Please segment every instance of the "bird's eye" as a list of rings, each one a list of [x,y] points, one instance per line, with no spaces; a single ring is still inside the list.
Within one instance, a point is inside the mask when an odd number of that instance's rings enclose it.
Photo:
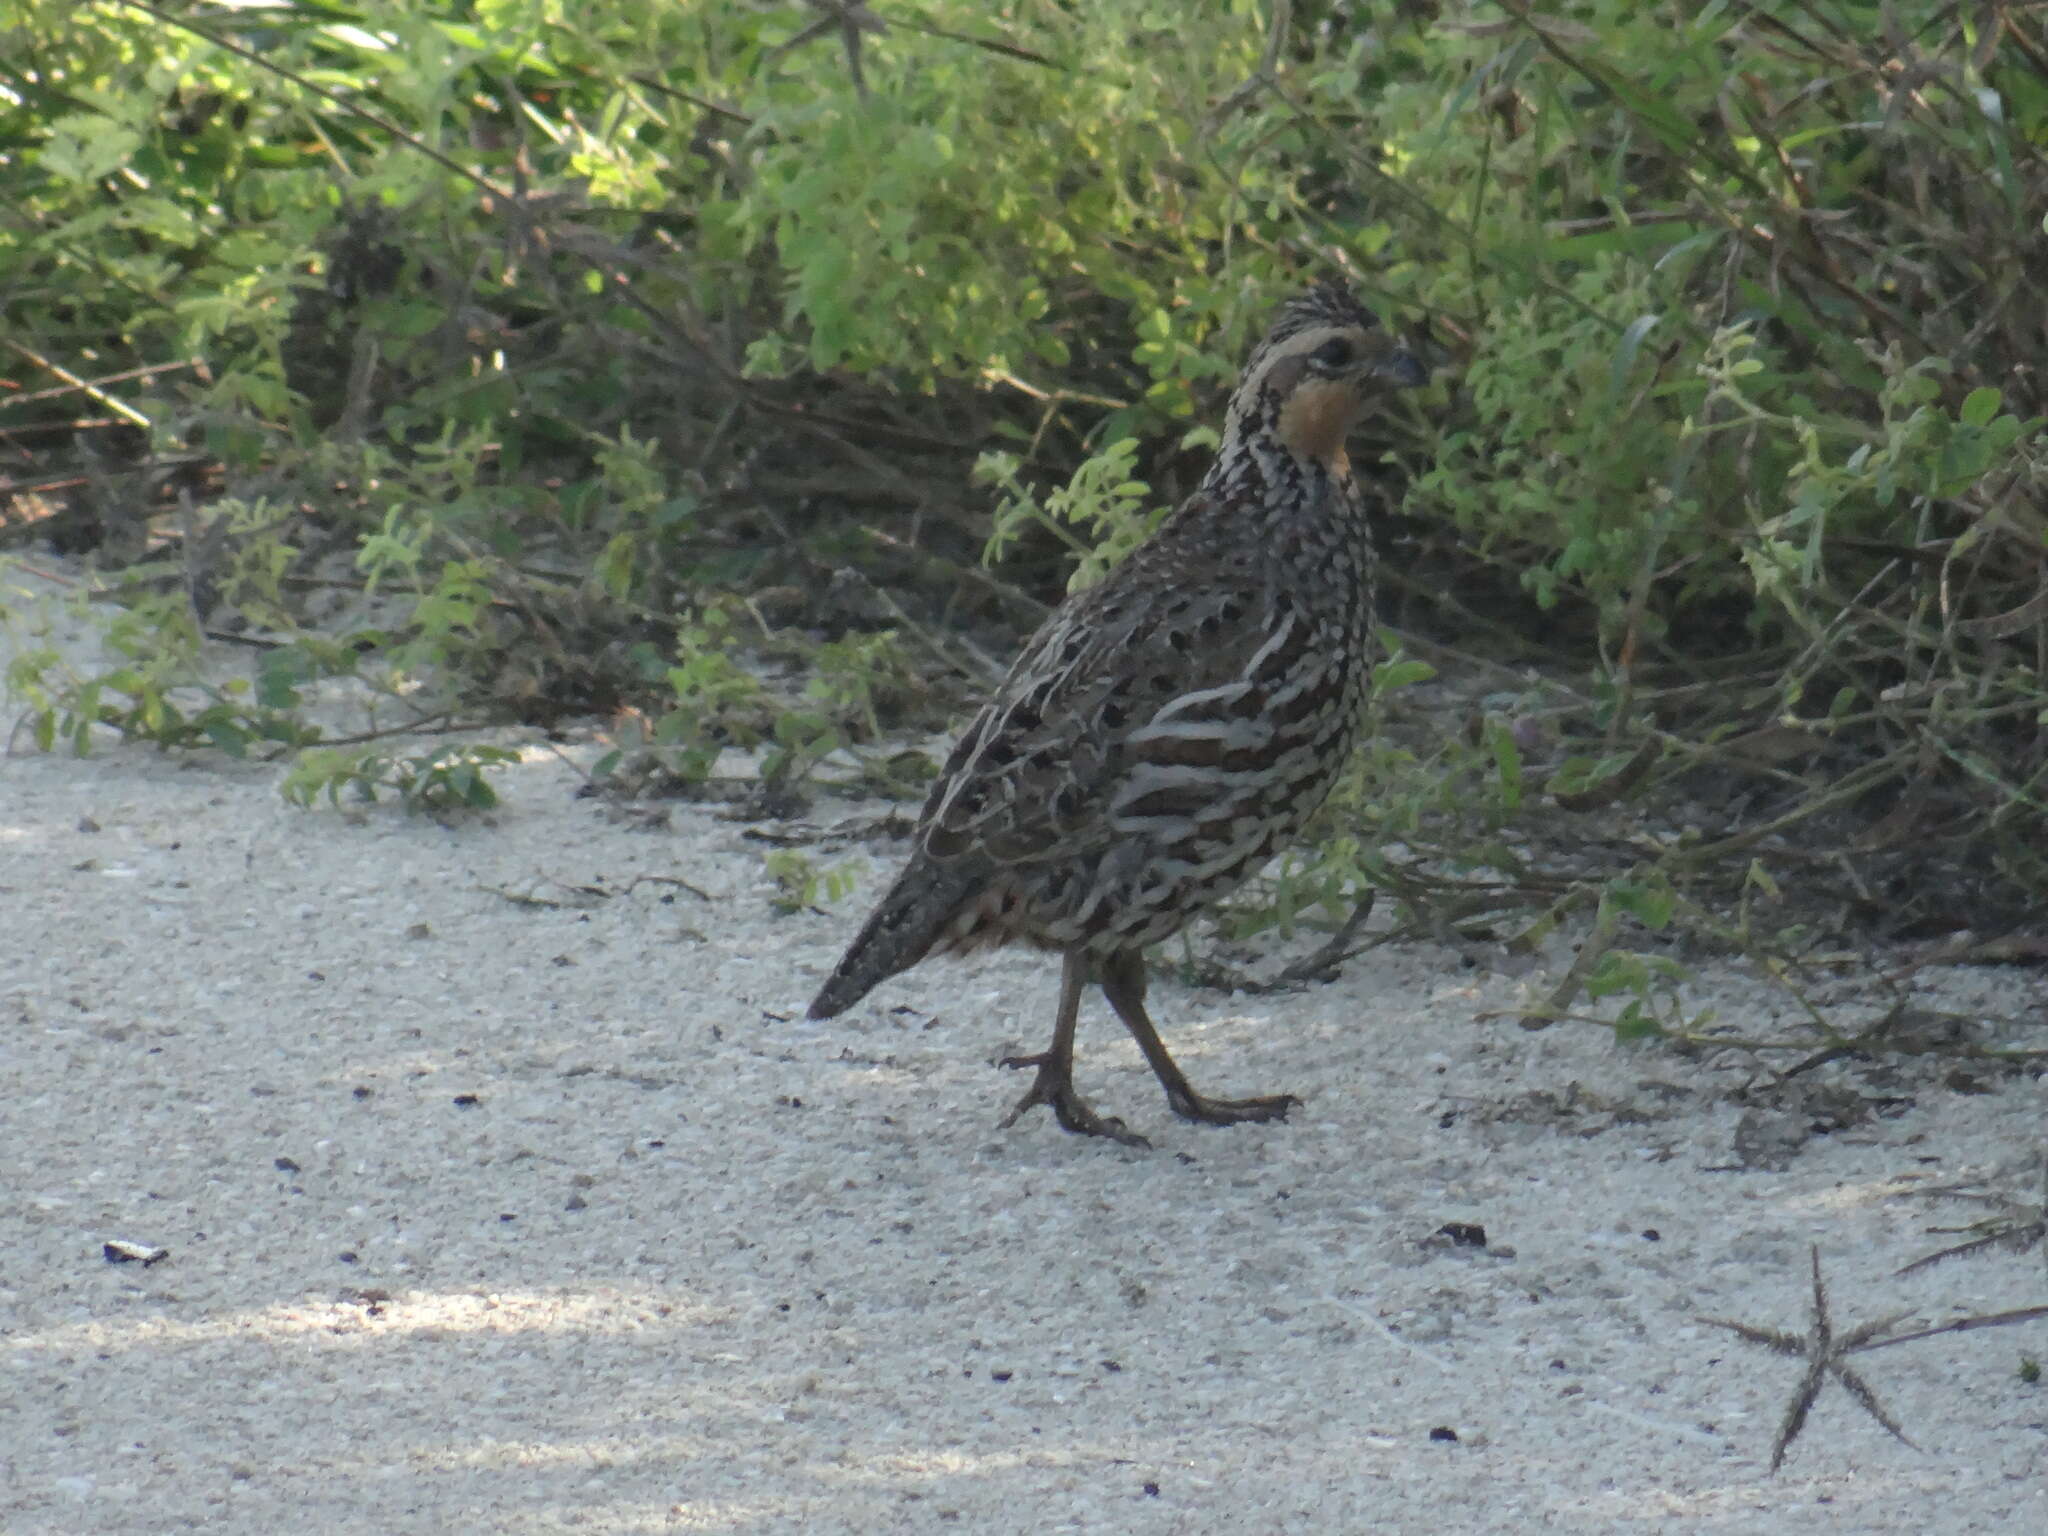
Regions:
[[[1343,368],[1351,363],[1353,356],[1352,343],[1340,337],[1326,341],[1312,353],[1312,360],[1321,367],[1334,370]]]

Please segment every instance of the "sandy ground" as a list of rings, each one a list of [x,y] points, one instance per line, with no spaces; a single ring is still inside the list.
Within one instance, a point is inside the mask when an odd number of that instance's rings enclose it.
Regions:
[[[16,753],[0,777],[0,1532],[424,1532],[2012,1532],[2048,1530],[2048,1386],[2021,1379],[2023,1356],[2048,1356],[2048,1324],[1949,1335],[1857,1357],[1856,1366],[1914,1442],[1901,1445],[1831,1381],[1778,1476],[1766,1475],[1773,1437],[1805,1366],[1701,1323],[1702,1313],[1804,1331],[1810,1244],[1822,1251],[1839,1328],[1897,1312],[1919,1327],[2048,1299],[2038,1250],[1892,1274],[1971,1216],[1900,1192],[2024,1162],[2040,1150],[2048,1082],[1949,1083],[1941,1066],[1824,1068],[1823,1079],[1895,1103],[1836,1135],[1790,1127],[1782,1168],[1740,1165],[1742,1063],[1619,1048],[1600,1030],[1482,1020],[1530,983],[1433,947],[1385,948],[1298,995],[1231,997],[1158,981],[1154,1008],[1190,1076],[1212,1093],[1295,1090],[1307,1101],[1287,1124],[1218,1130],[1179,1124],[1099,1002],[1083,1020],[1083,1089],[1156,1141],[1149,1154],[1061,1134],[1042,1114],[995,1128],[1022,1083],[994,1060],[1043,1044],[1058,968],[1027,953],[918,969],[839,1021],[805,1023],[801,1008],[861,913],[778,915],[748,826],[694,806],[638,831],[573,795],[574,770],[544,752],[502,777],[504,809],[472,825],[286,807],[272,767],[185,763],[118,745],[87,761]],[[1980,969],[1936,977],[1925,998],[2038,1046],[2048,1019],[2037,974]],[[1766,1034],[1790,1016],[1782,999],[1733,970],[1699,978],[1724,1018]],[[159,1263],[109,1261],[110,1240],[168,1250]],[[1484,1249],[1437,1236],[1452,1221],[1484,1226]]]

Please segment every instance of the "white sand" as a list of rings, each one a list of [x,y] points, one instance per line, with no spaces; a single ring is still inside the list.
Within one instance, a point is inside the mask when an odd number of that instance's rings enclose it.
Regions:
[[[2048,1385],[2021,1381],[2021,1356],[2048,1357],[2048,1323],[1950,1336],[1857,1357],[1919,1449],[1899,1444],[1831,1383],[1778,1477],[1764,1469],[1802,1365],[1700,1324],[1701,1313],[1804,1331],[1809,1244],[1821,1246],[1840,1328],[1899,1310],[1921,1325],[2048,1300],[2041,1253],[1963,1260],[1902,1280],[1891,1272],[1974,1214],[1895,1193],[2036,1155],[2048,1085],[2029,1078],[1962,1095],[1929,1063],[1882,1070],[1912,1107],[1803,1144],[1785,1172],[1727,1171],[1745,1064],[1618,1049],[1600,1030],[1478,1021],[1521,985],[1428,947],[1382,950],[1300,995],[1233,999],[1157,981],[1154,1012],[1196,1085],[1219,1094],[1294,1090],[1307,1101],[1286,1125],[1215,1129],[1179,1124],[1099,1001],[1083,1020],[1082,1089],[1156,1141],[1150,1154],[1061,1134],[1043,1113],[994,1128],[1024,1082],[992,1061],[1044,1043],[1058,967],[1029,953],[919,968],[838,1021],[803,1023],[801,1009],[900,850],[878,846],[864,892],[830,915],[775,916],[757,844],[711,810],[684,806],[652,832],[620,826],[546,753],[501,776],[503,811],[455,830],[384,808],[360,817],[287,808],[273,767],[203,765],[117,745],[88,760],[15,754],[0,768],[0,1530],[11,1536],[128,1532],[1084,1531],[1089,1532],[2048,1532]],[[2043,1043],[2039,977],[1995,969],[1942,975],[1929,1002],[1993,1019],[2014,1042]],[[1725,1018],[1768,1033],[1787,1009],[1733,971],[1699,981]],[[1545,1113],[1578,1087],[1656,1118]],[[1446,1221],[1482,1222],[1493,1253],[1431,1241]],[[169,1249],[154,1266],[105,1260],[110,1239]],[[574,899],[557,881],[616,893],[549,910],[498,893]],[[1875,1092],[1866,1068],[1819,1074]],[[710,899],[648,882],[680,875]]]

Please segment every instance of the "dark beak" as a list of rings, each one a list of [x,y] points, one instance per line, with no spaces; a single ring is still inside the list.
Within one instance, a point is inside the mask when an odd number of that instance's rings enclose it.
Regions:
[[[1428,381],[1429,370],[1419,359],[1406,349],[1398,348],[1379,358],[1372,368],[1373,377],[1392,387],[1406,388],[1423,386]]]

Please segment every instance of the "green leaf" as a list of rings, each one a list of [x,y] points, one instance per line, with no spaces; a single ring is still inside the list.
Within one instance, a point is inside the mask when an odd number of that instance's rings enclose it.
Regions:
[[[1609,393],[1611,397],[1619,397],[1634,365],[1643,340],[1662,318],[1658,313],[1640,316],[1627,327],[1615,349],[1609,372]]]
[[[310,677],[311,671],[306,655],[287,646],[265,656],[258,670],[256,698],[262,709],[287,710],[299,706],[302,697],[297,685]]]
[[[1432,679],[1436,674],[1434,668],[1425,662],[1413,659],[1395,659],[1378,665],[1374,670],[1374,689],[1376,693],[1389,692]]]
[[[1653,931],[1660,931],[1670,922],[1675,906],[1675,896],[1667,886],[1638,884],[1624,881],[1616,881],[1608,886],[1602,900],[1631,915]]]
[[[1502,802],[1510,812],[1519,809],[1522,799],[1523,776],[1520,753],[1510,728],[1496,722],[1489,729],[1488,734],[1496,767],[1500,777]]]
[[[208,719],[204,726],[204,735],[216,746],[231,756],[239,759],[246,756],[251,733],[232,718],[221,716]]]
[[[1782,893],[1777,882],[1760,860],[1752,859],[1745,874],[1745,885],[1757,887],[1769,899],[1776,900],[1781,898]]]
[[[1971,391],[1964,401],[1958,416],[1964,425],[1981,428],[1989,423],[1998,413],[2003,401],[2002,392],[1995,387],[1983,386]]]
[[[1668,1033],[1665,1028],[1645,1012],[1639,1002],[1631,1001],[1621,1011],[1614,1022],[1613,1028],[1616,1041],[1622,1043],[1636,1043],[1663,1038]]]

